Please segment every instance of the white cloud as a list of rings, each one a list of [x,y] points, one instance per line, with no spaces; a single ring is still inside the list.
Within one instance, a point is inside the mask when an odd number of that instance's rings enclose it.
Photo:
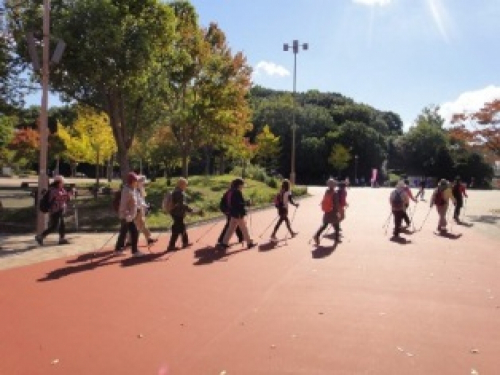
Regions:
[[[444,103],[440,105],[439,113],[445,120],[448,124],[454,114],[466,112],[475,112],[482,108],[487,103],[500,98],[500,86],[491,85],[475,91],[470,91],[460,94],[456,100]]]
[[[291,75],[290,74],[290,72],[285,68],[272,62],[263,61],[259,61],[256,65],[254,69],[254,76],[259,76],[263,74],[270,76],[277,76],[282,77]]]
[[[390,4],[393,0],[351,0],[355,3],[363,5],[372,6],[385,6]]]

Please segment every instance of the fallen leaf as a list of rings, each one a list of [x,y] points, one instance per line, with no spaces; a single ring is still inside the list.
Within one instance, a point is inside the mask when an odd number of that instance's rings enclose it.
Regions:
[[[479,372],[477,370],[473,369],[471,369],[471,375],[479,375]]]
[[[397,347],[397,350],[401,352],[404,352],[404,349],[400,347]]]
[[[145,336],[142,334],[138,334],[137,336],[138,338],[142,338]]]
[[[58,364],[59,363],[59,359],[55,359],[50,363],[53,365]]]
[[[479,352],[479,350],[474,348],[473,350],[472,348],[470,352],[474,354],[480,353]]]

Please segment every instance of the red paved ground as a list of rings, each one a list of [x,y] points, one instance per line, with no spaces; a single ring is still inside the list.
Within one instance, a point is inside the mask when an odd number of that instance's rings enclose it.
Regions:
[[[123,375],[174,374],[450,374],[500,374],[500,254],[497,239],[485,236],[475,228],[453,227],[454,232],[464,234],[458,239],[441,238],[431,234],[437,218],[432,214],[422,232],[412,235],[412,243],[404,245],[389,242],[381,228],[388,215],[386,204],[388,190],[350,190],[351,204],[344,227],[345,241],[333,250],[331,239],[323,238],[324,247],[316,249],[307,243],[320,218],[317,196],[303,201],[293,225],[302,233],[295,239],[247,251],[236,246],[224,257],[218,257],[205,245],[213,244],[221,225],[212,231],[192,250],[153,255],[140,262],[125,257],[110,257],[109,252],[101,253],[93,264],[85,255],[0,272],[0,328],[1,346],[0,375],[53,374],[119,374]],[[275,216],[274,209],[252,215],[254,238],[258,236]],[[420,205],[415,216],[417,224],[422,222],[428,209]],[[191,239],[196,240],[209,226],[190,230]],[[165,235],[153,251],[159,252],[167,246]]]

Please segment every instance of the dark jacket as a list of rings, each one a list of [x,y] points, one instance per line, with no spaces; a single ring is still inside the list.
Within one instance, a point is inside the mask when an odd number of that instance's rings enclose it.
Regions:
[[[192,212],[194,210],[186,204],[186,195],[183,190],[178,187],[176,187],[172,193],[172,201],[173,207],[170,213],[173,216],[180,217],[184,217],[188,212]]]
[[[233,217],[237,218],[241,218],[246,215],[246,203],[244,199],[241,191],[237,189],[234,189],[231,197],[230,216]]]

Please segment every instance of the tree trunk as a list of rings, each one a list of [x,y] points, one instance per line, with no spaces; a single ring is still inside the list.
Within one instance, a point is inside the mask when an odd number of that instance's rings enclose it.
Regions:
[[[97,150],[96,155],[96,181],[94,193],[94,198],[97,199],[99,186],[100,180],[100,172],[99,168],[100,158],[99,150]]]
[[[107,167],[106,174],[108,182],[109,184],[112,180],[112,167],[111,169],[112,162],[111,164],[112,157],[110,157],[107,161]]]
[[[189,150],[185,149],[183,149],[182,152],[182,176],[187,179],[188,178],[189,160]]]

